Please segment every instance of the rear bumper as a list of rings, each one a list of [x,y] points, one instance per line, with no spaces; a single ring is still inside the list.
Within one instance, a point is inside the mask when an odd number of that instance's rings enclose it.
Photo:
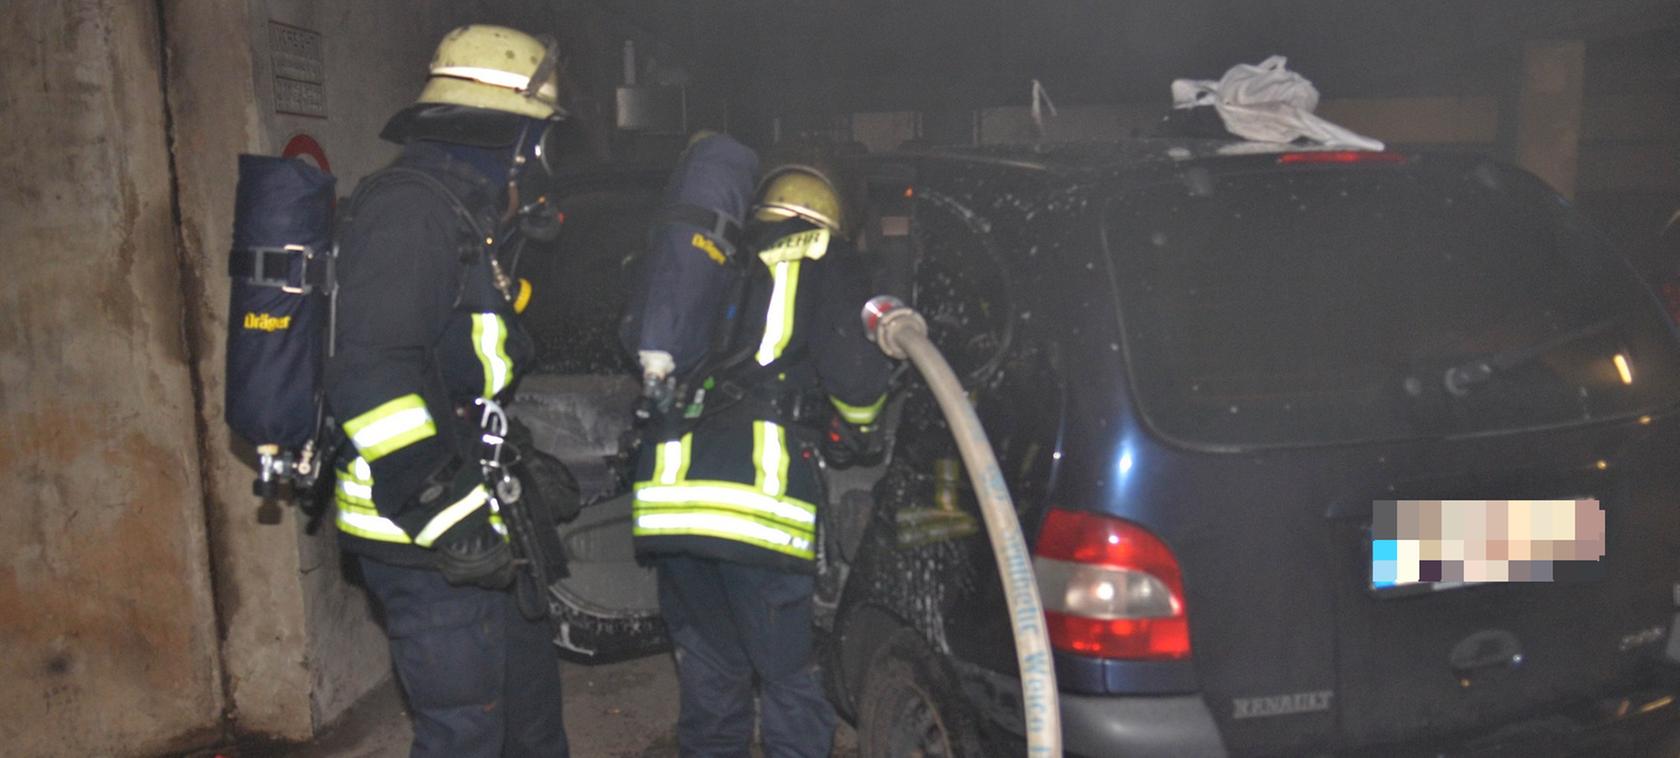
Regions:
[[[1626,756],[1630,758],[1672,758],[1680,754],[1680,688],[1666,683],[1587,702],[1492,729],[1448,738],[1340,749],[1334,754],[1353,756],[1438,756],[1454,758],[1514,758],[1518,756]],[[1067,755],[1093,757],[1119,755],[1223,756],[1231,754],[1209,709],[1200,695],[1141,696],[1135,695],[1083,695],[1061,692],[1060,699],[1064,751]],[[959,666],[959,675],[970,700],[993,725],[1014,738],[1022,737],[1019,680],[971,666]],[[1303,754],[1323,755],[1329,752],[1320,747]]]
[[[1083,756],[1150,755],[1195,757],[1227,755],[1217,727],[1201,696],[1192,695],[1153,697],[1085,696],[1062,693],[1060,697],[1064,751],[1069,754]]]
[[[1094,758],[1119,755],[1194,757],[1227,755],[1217,724],[1200,694],[1148,695],[1083,695],[1063,691],[1059,693],[1063,748],[1067,755]],[[953,661],[965,694],[979,713],[1007,741],[1023,739],[1024,732],[1019,679],[961,661]]]
[[[1475,734],[1448,740],[1424,741],[1347,751],[1347,755],[1374,756],[1404,756],[1427,755],[1449,758],[1499,758],[1523,756],[1626,756],[1630,758],[1672,758],[1680,753],[1680,702],[1673,687],[1659,687],[1586,702]]]
[[[1342,754],[1365,756],[1439,756],[1455,758],[1514,758],[1518,756],[1625,756],[1629,758],[1670,758],[1680,754],[1680,702],[1659,697],[1649,700],[1631,697],[1629,714],[1588,724],[1558,715],[1510,725],[1493,732],[1453,743],[1423,743],[1351,750]],[[1228,754],[1212,716],[1200,696],[1140,697],[1088,696],[1060,694],[1064,751],[1071,756],[1152,755],[1193,756],[1224,756]],[[1638,708],[1653,706],[1642,714]]]

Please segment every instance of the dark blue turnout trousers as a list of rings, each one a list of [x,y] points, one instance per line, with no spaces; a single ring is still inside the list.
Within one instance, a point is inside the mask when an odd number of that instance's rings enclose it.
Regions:
[[[410,756],[443,758],[562,757],[569,755],[562,722],[561,686],[550,624],[526,620],[518,610],[510,592],[449,585],[436,570],[397,567],[363,557],[361,565],[367,586],[382,609],[392,660],[407,697],[415,734]]]
[[[680,693],[677,737],[683,758],[746,758],[753,735],[753,699],[755,679],[758,687],[762,743],[766,758],[828,758],[837,717],[826,699],[812,655],[812,576],[686,556],[661,556],[657,561],[660,607],[675,646]]]

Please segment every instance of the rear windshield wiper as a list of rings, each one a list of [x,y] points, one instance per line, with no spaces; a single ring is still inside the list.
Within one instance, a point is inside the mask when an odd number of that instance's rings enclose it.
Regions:
[[[1533,344],[1478,357],[1448,368],[1443,376],[1443,383],[1450,394],[1457,397],[1465,397],[1475,386],[1488,382],[1497,373],[1523,365],[1557,348],[1606,331],[1617,325],[1619,318],[1610,318],[1552,336]]]

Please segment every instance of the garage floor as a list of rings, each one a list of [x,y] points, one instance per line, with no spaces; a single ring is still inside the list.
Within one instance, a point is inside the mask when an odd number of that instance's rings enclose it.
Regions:
[[[674,758],[678,755],[674,729],[679,704],[673,662],[669,655],[659,655],[615,664],[588,666],[562,663],[566,726],[573,756],[580,758]],[[411,731],[401,696],[393,679],[363,700],[333,729],[309,746],[286,748],[247,747],[238,752],[238,758],[401,758],[407,754]],[[842,722],[836,741],[835,758],[849,758],[857,754],[855,732]]]

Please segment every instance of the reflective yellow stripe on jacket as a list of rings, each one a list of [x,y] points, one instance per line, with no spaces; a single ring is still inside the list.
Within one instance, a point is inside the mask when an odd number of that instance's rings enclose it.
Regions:
[[[804,559],[815,559],[814,548],[816,511],[814,505],[786,497],[770,496],[753,487],[733,482],[695,480],[673,485],[644,484],[635,491],[635,536],[696,535],[734,540]]]
[[[336,489],[337,525],[341,532],[370,540],[407,544],[412,541],[399,526],[378,514],[372,499],[372,475],[367,460],[358,456],[348,467],[339,469]]]
[[[366,539],[403,544],[417,544],[422,547],[431,547],[438,536],[480,507],[488,504],[492,511],[489,520],[495,530],[506,538],[506,528],[485,485],[480,485],[467,495],[441,510],[427,525],[416,539],[411,539],[405,531],[394,522],[380,515],[373,501],[373,480],[370,466],[364,457],[357,457],[349,466],[338,470],[335,496],[337,508],[336,520],[339,531]]]
[[[814,559],[816,506],[785,495],[788,467],[785,431],[773,423],[760,421],[754,426],[756,481],[753,485],[724,481],[686,479],[693,435],[660,444],[655,450],[655,464],[652,479],[637,486],[633,506],[635,535],[639,537],[694,535],[732,540],[808,560]]]
[[[419,394],[410,393],[387,402],[346,421],[343,425],[343,429],[362,456],[370,462],[375,461],[412,443],[434,436],[437,430],[434,421]]]
[[[800,260],[788,260],[770,264],[773,286],[766,315],[765,329],[755,359],[759,365],[767,365],[781,355],[790,341],[794,326],[796,298],[800,268]]]
[[[464,496],[440,510],[416,536],[414,542],[422,547],[432,547],[434,543],[442,534],[480,508],[488,505],[490,501],[488,488],[480,483]]]
[[[786,493],[789,458],[785,430],[779,425],[771,421],[755,420],[753,426],[755,473],[755,484],[760,491],[774,498]]]
[[[884,394],[868,406],[854,406],[847,404],[832,396],[829,398],[831,403],[846,422],[859,426],[867,426],[875,421],[884,405],[886,395]]]
[[[471,315],[473,348],[484,372],[483,398],[493,398],[511,383],[513,376],[513,362],[506,352],[507,326],[500,316],[494,313],[484,313]]]

